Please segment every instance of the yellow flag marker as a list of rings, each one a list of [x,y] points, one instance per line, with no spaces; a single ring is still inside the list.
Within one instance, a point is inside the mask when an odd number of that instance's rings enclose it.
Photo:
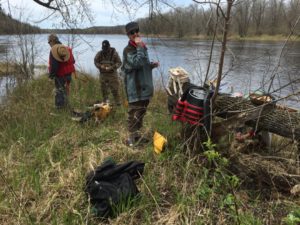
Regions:
[[[155,131],[154,134],[153,139],[154,149],[155,153],[160,154],[162,151],[164,147],[167,142],[167,139],[159,133]]]

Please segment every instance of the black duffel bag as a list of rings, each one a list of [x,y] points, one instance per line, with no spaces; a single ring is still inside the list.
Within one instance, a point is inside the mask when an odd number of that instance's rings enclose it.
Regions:
[[[88,195],[91,203],[97,216],[104,218],[112,217],[119,213],[114,210],[118,208],[118,204],[123,204],[129,201],[139,193],[139,192],[134,181],[140,177],[143,172],[144,168],[144,163],[133,161],[117,165],[113,160],[106,160],[102,165],[98,166],[95,170],[90,172],[86,177],[85,191]]]

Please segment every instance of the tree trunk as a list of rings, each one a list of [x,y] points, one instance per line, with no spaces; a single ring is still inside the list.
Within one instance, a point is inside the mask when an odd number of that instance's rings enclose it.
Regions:
[[[255,128],[258,130],[263,130],[271,132],[279,135],[285,137],[290,138],[294,140],[300,141],[300,116],[299,112],[290,112],[289,110],[280,108],[272,105],[259,106],[255,106],[251,101],[241,98],[235,98],[227,96],[218,96],[214,109],[218,116],[225,117],[229,118],[234,115],[232,121],[237,122],[239,121]]]

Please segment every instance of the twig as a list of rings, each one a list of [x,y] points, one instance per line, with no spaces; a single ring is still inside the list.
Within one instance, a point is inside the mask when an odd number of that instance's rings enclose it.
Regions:
[[[284,160],[289,162],[292,160],[290,159],[277,156],[260,156],[261,158],[268,159],[280,160]],[[299,161],[294,160],[293,159],[294,163],[298,163]]]
[[[0,169],[0,176],[6,186],[16,201],[18,201],[19,204],[17,204],[19,208],[20,208],[23,213],[24,214],[25,214],[27,219],[29,220],[31,224],[34,224],[34,222],[31,216],[30,215],[29,211],[24,206],[22,203],[21,199],[18,196],[12,187],[8,184],[7,180],[4,175],[2,169]]]
[[[195,2],[199,4],[212,4],[217,6],[222,14],[223,17],[226,18],[225,14],[221,7],[220,7],[219,3],[214,2],[210,1],[202,1],[192,0]]]
[[[158,203],[155,198],[150,189],[143,178],[142,179],[142,175],[138,172],[139,175],[141,179],[144,184],[150,195],[154,201],[157,208],[160,214],[162,214],[162,212]]]
[[[51,6],[51,4],[53,1],[54,0],[50,0],[46,3],[39,0],[32,0],[35,2],[40,5],[53,10],[60,10],[58,9],[60,8],[56,7]]]
[[[278,68],[280,65],[280,60],[282,56],[283,52],[284,49],[288,41],[294,32],[296,27],[299,22],[300,18],[300,14],[293,26],[290,33],[289,34],[281,50],[277,65],[276,66],[273,70],[272,73],[273,74],[271,78],[271,80],[268,90],[267,94],[268,93],[269,93],[273,84],[275,77],[275,72]]]
[[[210,69],[210,68],[212,57],[213,50],[216,36],[217,31],[217,27],[219,19],[219,18],[218,14],[219,15],[217,12],[217,19],[215,25],[213,37],[211,45],[209,58],[208,63],[207,71],[205,76],[204,83],[207,82],[208,76]],[[218,6],[220,2],[220,0],[218,2]]]

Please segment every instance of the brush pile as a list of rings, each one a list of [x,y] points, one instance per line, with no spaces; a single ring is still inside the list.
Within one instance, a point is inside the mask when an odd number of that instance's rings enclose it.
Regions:
[[[249,100],[242,98],[234,98],[227,96],[219,96],[216,101],[216,114],[226,119],[222,124],[223,129],[232,130],[240,126],[249,126],[256,130],[272,132],[274,137],[282,140],[286,143],[278,150],[274,150],[275,146],[272,146],[270,150],[256,144],[248,145],[244,143],[240,143],[233,141],[227,153],[231,166],[231,170],[236,174],[248,185],[254,185],[258,188],[262,188],[265,186],[274,188],[279,191],[286,192],[290,192],[295,195],[300,194],[296,187],[300,184],[300,178],[299,157],[300,151],[299,147],[300,135],[300,114],[296,111],[292,111],[287,108],[285,109],[270,103],[258,105]]]

